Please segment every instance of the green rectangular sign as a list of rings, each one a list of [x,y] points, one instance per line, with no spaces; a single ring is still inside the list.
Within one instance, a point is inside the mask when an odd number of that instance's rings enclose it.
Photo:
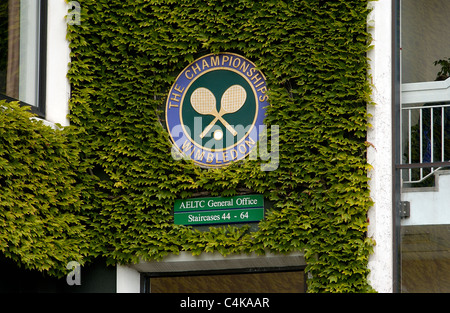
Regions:
[[[244,208],[264,208],[264,200],[262,195],[239,195],[241,196],[227,197],[201,198],[175,200],[174,208],[174,212],[184,212],[199,211],[222,210]]]
[[[226,210],[204,211],[187,212],[177,213],[174,214],[174,223],[178,225],[194,225],[217,224],[237,223],[254,222],[262,220],[264,217],[264,208],[250,208],[246,209],[234,209]]]
[[[218,224],[237,223],[256,222],[264,219],[264,199],[262,195],[241,195],[232,197],[221,197],[199,198],[176,200],[174,206],[174,223],[178,225],[195,225]]]

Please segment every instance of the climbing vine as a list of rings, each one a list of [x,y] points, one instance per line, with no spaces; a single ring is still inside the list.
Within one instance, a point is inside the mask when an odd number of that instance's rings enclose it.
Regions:
[[[62,174],[73,178],[72,186],[81,186],[75,193],[79,201],[73,204],[81,228],[74,236],[89,236],[87,257],[102,256],[111,264],[160,259],[184,250],[195,254],[218,252],[225,255],[240,253],[286,253],[303,250],[307,262],[308,290],[312,292],[355,292],[370,291],[367,262],[374,243],[367,235],[367,212],[372,203],[369,195],[366,154],[367,106],[371,95],[366,54],[371,39],[367,31],[367,1],[353,0],[324,1],[320,0],[279,1],[131,0],[81,0],[81,25],[70,25],[67,36],[71,50],[71,63],[68,75],[72,89],[70,108],[71,131],[65,137],[66,153],[78,163],[70,173]],[[164,106],[168,92],[176,77],[190,62],[205,54],[233,51],[253,61],[266,76],[270,100],[265,124],[279,126],[279,165],[275,171],[261,171],[262,159],[241,161],[220,169],[202,169],[188,160],[175,160],[171,155],[171,144],[164,120]],[[262,194],[271,207],[256,228],[249,225],[226,225],[202,229],[172,224],[174,199],[202,196],[229,196],[246,193]]]

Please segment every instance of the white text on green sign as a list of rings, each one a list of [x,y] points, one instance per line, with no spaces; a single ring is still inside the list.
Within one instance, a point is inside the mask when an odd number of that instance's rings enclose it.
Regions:
[[[247,209],[235,209],[227,210],[205,211],[188,212],[174,213],[174,223],[178,225],[196,225],[217,224],[240,223],[256,222],[262,220],[264,217],[264,208],[249,208]]]
[[[242,195],[244,196],[226,197],[200,198],[177,200],[175,201],[174,212],[199,211],[222,210],[230,209],[247,208],[264,208],[264,200],[262,195]]]

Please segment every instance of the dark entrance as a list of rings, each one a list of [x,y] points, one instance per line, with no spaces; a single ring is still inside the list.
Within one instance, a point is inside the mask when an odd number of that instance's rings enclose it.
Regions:
[[[283,269],[255,270],[248,269],[241,272],[215,272],[173,273],[143,274],[143,292],[150,293],[304,293],[306,290],[306,281],[304,269]]]

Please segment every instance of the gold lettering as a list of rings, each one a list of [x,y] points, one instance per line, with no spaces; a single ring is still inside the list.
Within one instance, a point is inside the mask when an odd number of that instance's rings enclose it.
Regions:
[[[248,77],[249,77],[253,76],[253,72],[254,73],[256,69],[254,67],[252,68],[246,73]]]
[[[197,74],[197,69],[200,73],[201,70],[200,67],[198,63],[196,63],[196,64],[191,67],[191,68],[194,72],[194,74]]]
[[[251,78],[252,82],[255,78],[257,80],[253,83],[255,84],[260,80],[263,78],[257,76],[259,76],[259,73],[257,73]]]
[[[205,151],[198,149],[194,157],[195,160],[202,160],[204,158],[205,152]]]
[[[219,164],[223,162],[219,161],[218,155],[219,157],[219,155],[217,152],[216,157],[216,164]]]
[[[229,61],[229,57],[225,55],[224,55],[222,59],[222,66],[227,62]]]
[[[242,145],[239,145],[238,149],[240,153],[241,152],[243,154],[245,154],[247,151],[247,149],[245,145],[244,144],[240,144]]]
[[[211,66],[218,66],[220,65],[220,61],[219,56],[211,56],[210,61],[211,59]]]
[[[246,139],[245,142],[250,148],[251,145],[255,145],[257,143],[250,137],[249,136],[247,141]]]
[[[186,70],[185,73],[186,78],[190,80],[193,78],[193,74],[192,76],[190,73],[188,77],[188,73],[192,72],[190,70]]]
[[[178,85],[176,84],[174,88],[175,90],[181,93],[183,93],[183,92],[185,88],[184,87],[182,88]]]
[[[264,101],[268,100],[268,95],[263,95],[265,96],[260,96],[259,99],[260,102],[264,102]]]
[[[226,163],[224,162],[228,162],[231,160],[228,159],[227,152],[223,152],[223,162]]]
[[[238,155],[237,151],[234,149],[230,151],[231,156],[232,160],[236,160]]]
[[[263,81],[262,81],[257,85],[254,87],[257,88],[263,84],[265,82]]]
[[[192,145],[188,140],[184,140],[186,141],[184,142],[181,149],[185,152],[186,151],[191,149]]]
[[[206,160],[207,163],[212,163],[214,159],[214,154],[210,153],[208,153]]]
[[[172,104],[170,101],[169,103],[169,109],[174,108],[178,108],[179,106],[180,105]]]
[[[180,102],[180,96],[182,96],[176,93],[172,93],[172,97],[169,99],[177,102]]]
[[[240,66],[241,62],[242,61],[238,58],[236,58],[233,62],[233,66],[234,68],[238,68]],[[238,61],[237,64],[236,66],[236,61]]]
[[[210,67],[205,59],[203,59],[202,62],[202,68],[204,71],[205,67],[209,68]]]
[[[240,70],[244,73],[247,71],[250,64],[247,64],[244,60],[240,68]]]
[[[256,90],[259,92],[261,92],[265,94],[267,91],[267,90],[266,86],[264,86]]]

